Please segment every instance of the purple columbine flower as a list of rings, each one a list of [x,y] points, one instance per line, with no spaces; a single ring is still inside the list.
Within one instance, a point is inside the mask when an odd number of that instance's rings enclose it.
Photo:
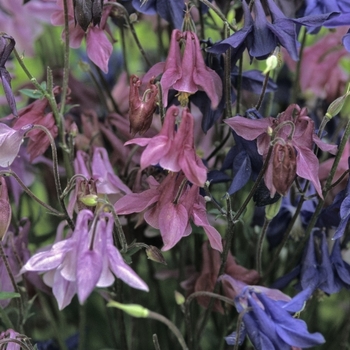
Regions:
[[[0,167],[9,167],[18,155],[20,147],[23,141],[23,139],[26,133],[33,128],[33,124],[28,124],[24,126],[17,130],[15,130],[6,125],[7,124],[0,123]]]
[[[169,174],[160,185],[153,177],[147,178],[151,188],[143,192],[128,194],[115,203],[114,207],[117,214],[124,215],[135,213],[144,212],[144,218],[146,222],[154,228],[159,229],[164,243],[162,250],[169,250],[179,242],[184,237],[189,235],[192,231],[190,219],[198,226],[203,227],[213,248],[221,252],[222,250],[222,241],[219,233],[208,221],[205,205],[205,200],[199,193],[199,188],[195,184],[190,187],[187,183],[183,186],[185,179],[183,175]]]
[[[211,106],[213,109],[217,107],[222,97],[222,81],[218,74],[207,66],[203,58],[198,37],[195,33],[188,31],[182,32],[178,30],[173,30],[171,38],[168,56],[165,62],[160,62],[153,66],[144,76],[143,81],[148,81],[153,77],[162,74],[160,82],[162,87],[163,97],[163,103],[166,108],[168,101],[168,93],[171,88],[179,92],[178,98],[182,106],[186,106],[189,101],[189,96],[199,91],[204,91],[211,101]],[[181,42],[185,46],[182,54]]]
[[[90,210],[81,210],[78,215],[76,224],[76,228],[70,237],[56,243],[51,247],[45,251],[39,252],[29,259],[22,269],[21,272],[30,271],[45,272],[44,278],[44,282],[53,288],[53,293],[61,310],[68,305],[75,294],[77,294],[80,304],[84,303],[95,287],[106,287],[112,285],[116,276],[132,287],[143,290],[148,291],[148,288],[144,281],[125,263],[121,255],[113,243],[112,231],[114,223],[111,214],[102,212],[96,217],[94,222],[90,225],[94,216]]]
[[[238,341],[242,342],[246,334],[256,350],[290,350],[291,347],[302,348],[307,348],[321,344],[325,342],[323,336],[319,333],[309,333],[305,322],[291,315],[301,310],[305,302],[310,295],[310,291],[301,292],[292,299],[287,296],[281,298],[283,293],[278,291],[258,286],[245,286],[242,291],[235,299],[236,308],[239,313],[244,312],[243,319],[243,326],[241,329],[241,336]],[[225,338],[228,345],[234,345],[237,341],[235,332]]]
[[[183,109],[181,116],[181,123],[176,132],[175,129],[176,120],[180,115],[179,107],[171,106],[167,111],[162,128],[159,134],[151,138],[135,138],[125,143],[125,145],[134,144],[141,146],[147,146],[143,152],[141,158],[141,170],[149,166],[158,164],[163,168],[173,172],[178,172],[182,170],[188,180],[194,184],[201,187],[204,185],[207,177],[207,171],[202,161],[197,155],[194,146],[194,119],[188,109]]]
[[[311,233],[309,241],[304,253],[301,263],[289,273],[274,282],[273,286],[277,288],[283,288],[291,281],[297,278],[298,282],[295,287],[299,290],[309,290],[313,291],[319,289],[328,294],[338,293],[342,287],[350,289],[350,266],[342,259],[339,239],[335,241],[331,255],[329,255],[329,248],[325,233],[316,229]]]
[[[214,45],[209,51],[213,53],[223,53],[230,47],[234,48],[233,52],[234,62],[238,59],[245,49],[247,48],[251,58],[264,59],[279,45],[284,46],[294,61],[298,59],[298,44],[296,30],[296,25],[310,26],[313,27],[322,25],[324,21],[332,17],[335,13],[329,14],[310,16],[295,19],[286,17],[273,0],[267,0],[269,10],[272,21],[270,23],[267,19],[262,5],[260,0],[255,0],[252,8],[255,20],[250,11],[248,4],[243,0],[242,3],[244,14],[244,27],[228,38]]]
[[[285,112],[281,113],[277,118],[268,117],[263,119],[251,120],[238,116],[236,116],[225,121],[237,134],[247,140],[252,140],[257,139],[258,152],[266,158],[272,140],[268,132],[268,128],[275,132],[275,138],[280,140],[273,145],[273,153],[264,177],[265,184],[270,191],[271,198],[277,192],[284,195],[288,189],[286,186],[287,181],[291,184],[295,175],[311,181],[320,197],[322,197],[322,192],[318,174],[319,162],[313,151],[313,146],[315,142],[320,149],[333,153],[336,152],[337,146],[328,144],[319,139],[314,132],[314,122],[308,117],[306,108],[301,109],[298,105],[293,104],[288,107]],[[292,159],[295,164],[288,168],[285,159]],[[281,163],[275,160],[282,158]],[[284,166],[281,172],[280,165]],[[286,145],[286,149],[282,148]]]

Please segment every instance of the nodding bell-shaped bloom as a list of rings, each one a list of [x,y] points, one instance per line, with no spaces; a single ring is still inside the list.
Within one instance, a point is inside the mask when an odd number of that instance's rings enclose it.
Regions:
[[[140,278],[124,261],[121,255],[113,243],[113,238],[112,234],[114,222],[111,214],[103,212],[96,217],[88,210],[81,210],[78,215],[75,230],[69,238],[56,243],[50,248],[45,251],[39,252],[30,258],[20,272],[30,271],[45,272],[44,278],[44,282],[53,288],[53,293],[57,300],[60,309],[62,309],[70,303],[73,296],[77,293],[80,304],[84,303],[95,287],[106,287],[112,285],[116,276],[132,287],[146,291],[148,291],[147,285]],[[90,223],[93,219],[98,221]]]
[[[310,291],[301,292],[292,299],[278,290],[271,289],[258,286],[245,286],[240,293],[235,299],[235,304],[236,308],[239,313],[243,312],[242,325],[239,340],[235,331],[225,338],[228,345],[233,345],[238,341],[240,345],[247,334],[255,349],[260,350],[286,350],[312,347],[323,343],[326,341],[320,333],[309,333],[305,321],[296,318],[292,315],[302,310],[306,301],[310,296]]]
[[[144,212],[144,218],[146,222],[154,228],[159,229],[164,243],[162,250],[165,251],[170,249],[180,241],[182,237],[188,236],[192,231],[190,223],[190,219],[198,226],[203,227],[208,237],[211,247],[221,252],[222,250],[222,241],[219,233],[208,221],[204,198],[200,195],[198,186],[194,185],[191,187],[186,183],[187,181],[183,175],[169,174],[160,185],[153,177],[147,178],[151,188],[141,193],[136,193],[128,194],[115,203],[114,207],[117,214],[122,215]]]
[[[187,108],[183,109],[181,116],[181,123],[176,132],[175,129],[176,119],[180,116],[179,107],[171,106],[168,110],[164,119],[163,126],[159,134],[151,138],[135,138],[125,143],[125,145],[136,144],[140,146],[147,146],[143,152],[141,158],[141,170],[149,166],[158,164],[163,168],[173,172],[178,172],[182,170],[188,180],[194,184],[201,187],[204,185],[207,177],[207,171],[201,159],[198,157],[194,148],[194,121],[193,117]]]
[[[252,140],[257,139],[258,152],[266,158],[272,140],[270,131],[268,134],[268,129],[272,130],[276,141],[264,178],[265,183],[270,192],[272,198],[277,191],[284,196],[291,184],[295,174],[310,181],[314,186],[318,194],[322,199],[322,192],[318,174],[319,162],[313,151],[314,144],[324,151],[335,153],[338,146],[328,144],[320,140],[314,132],[314,122],[308,117],[306,108],[301,109],[298,105],[293,104],[288,107],[285,112],[281,113],[277,118],[270,117],[254,120],[236,116],[225,121],[237,134],[247,140]]]
[[[264,10],[260,0],[255,0],[252,6],[252,10],[254,14],[254,20],[248,4],[243,0],[242,3],[244,14],[244,24],[243,28],[236,32],[228,38],[214,45],[209,51],[213,53],[221,53],[225,51],[230,47],[234,48],[233,53],[235,62],[247,47],[250,56],[259,59],[265,59],[279,45],[284,46],[293,60],[298,60],[298,44],[296,30],[296,26],[300,25],[312,27],[322,25],[324,21],[332,17],[335,13],[330,14],[309,16],[296,19],[286,17],[273,0],[267,0],[267,4],[272,21],[268,21]]]
[[[108,31],[107,21],[110,10],[110,8],[105,7],[102,12],[101,20],[97,19],[96,14],[100,11],[96,9],[95,18],[91,24],[87,23],[86,16],[81,19],[82,27],[76,25],[76,17],[73,6],[73,0],[67,0],[70,38],[70,47],[75,48],[79,48],[84,37],[86,37],[86,49],[89,59],[99,67],[104,73],[108,73],[108,62],[113,50],[113,47],[106,35]],[[62,0],[57,0],[57,4],[60,9],[54,12],[51,17],[51,21],[53,25],[58,26],[64,25],[64,8]],[[98,6],[99,0],[94,0],[92,3]],[[82,1],[80,0],[75,3],[82,3]],[[84,3],[80,6],[84,7]]]
[[[188,105],[188,97],[198,91],[204,91],[208,96],[211,101],[211,106],[214,110],[218,105],[221,99],[222,93],[222,81],[218,74],[207,66],[204,61],[201,51],[199,40],[195,33],[188,31],[182,32],[178,30],[173,30],[171,38],[168,56],[166,62],[162,62],[158,63],[149,70],[143,79],[147,81],[154,76],[162,74],[160,82],[162,87],[163,95],[163,103],[166,108],[168,101],[168,93],[170,89],[179,90],[178,98],[182,106]],[[184,45],[183,55],[181,52],[181,44]]]
[[[23,141],[23,139],[26,133],[33,128],[32,124],[25,125],[17,130],[11,128],[5,124],[0,123],[0,167],[9,167],[18,155],[20,147]]]
[[[130,132],[133,136],[137,133],[143,135],[150,127],[152,122],[153,114],[156,108],[157,99],[158,93],[158,89],[156,85],[151,80],[148,85],[146,90],[141,100],[139,94],[139,89],[141,85],[141,80],[137,76],[133,75],[130,78],[130,84],[129,103],[130,107],[129,112],[130,128]]]

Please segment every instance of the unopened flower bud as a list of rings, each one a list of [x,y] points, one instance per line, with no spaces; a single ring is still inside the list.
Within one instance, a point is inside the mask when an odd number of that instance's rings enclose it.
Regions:
[[[272,204],[266,205],[265,210],[265,216],[267,220],[271,221],[278,213],[280,209],[282,200],[282,197],[280,197],[278,201]]]
[[[285,144],[276,143],[273,148],[273,155],[272,153],[273,161],[273,184],[277,192],[283,196],[287,193],[295,178],[296,174],[296,153],[293,145],[287,143]]]
[[[1,176],[0,179],[0,239],[2,239],[6,233],[11,221],[12,212],[10,203],[9,202],[8,192],[6,183],[5,178]]]
[[[138,17],[136,13],[131,13],[129,17],[130,23],[136,23],[138,21]]]
[[[266,59],[266,67],[262,74],[266,75],[269,72],[277,68],[278,66],[278,57],[274,54],[270,56]]]
[[[146,254],[148,258],[149,259],[156,262],[166,265],[168,265],[167,264],[160,250],[154,246],[152,246],[150,245],[146,250]]]
[[[350,83],[349,85],[346,93],[335,100],[330,104],[327,110],[326,115],[327,117],[331,119],[332,118],[339,113],[342,109],[348,96],[350,95]]]
[[[137,318],[147,318],[149,313],[149,310],[140,305],[136,304],[122,304],[118,302],[114,301],[111,301],[107,303],[107,307],[114,307],[120,309],[130,315]]]
[[[175,300],[177,305],[183,305],[185,303],[185,299],[184,295],[179,292],[175,290],[174,292]]]
[[[273,129],[269,126],[268,126],[266,131],[269,136],[271,137],[273,134]]]
[[[72,137],[76,137],[78,133],[78,128],[75,122],[73,122],[70,127],[70,128],[69,132]]]
[[[150,83],[149,81],[148,87],[143,96],[141,101],[139,94],[139,89],[141,85],[141,80],[137,76],[133,75],[130,78],[129,106],[130,106],[129,112],[130,128],[130,133],[134,136],[137,132],[141,135],[145,133],[150,127],[152,122],[153,114],[156,108],[158,92],[158,89],[151,79]]]
[[[90,194],[83,196],[79,197],[79,200],[85,205],[89,207],[93,207],[97,205],[98,201],[98,196],[94,194]]]

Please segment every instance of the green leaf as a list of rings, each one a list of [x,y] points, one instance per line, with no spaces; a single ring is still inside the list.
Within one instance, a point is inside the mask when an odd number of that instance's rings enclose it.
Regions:
[[[15,298],[19,298],[20,296],[20,294],[19,293],[11,292],[0,292],[0,300],[3,300]]]
[[[21,89],[18,91],[22,93],[22,94],[34,99],[39,99],[43,97],[44,96],[42,92],[36,89]]]

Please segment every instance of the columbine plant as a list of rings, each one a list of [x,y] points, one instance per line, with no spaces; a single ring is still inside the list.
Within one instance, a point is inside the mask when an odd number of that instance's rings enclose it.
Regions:
[[[0,75],[3,93],[0,97],[0,349],[173,349],[296,350],[304,348],[344,350],[349,341],[350,320],[346,317],[350,297],[349,218],[350,93],[346,86],[350,71],[348,63],[350,8],[346,1],[319,1],[251,0],[233,1],[131,0],[123,1],[85,0],[2,0],[0,6],[0,47]],[[160,329],[154,321],[167,325]]]

